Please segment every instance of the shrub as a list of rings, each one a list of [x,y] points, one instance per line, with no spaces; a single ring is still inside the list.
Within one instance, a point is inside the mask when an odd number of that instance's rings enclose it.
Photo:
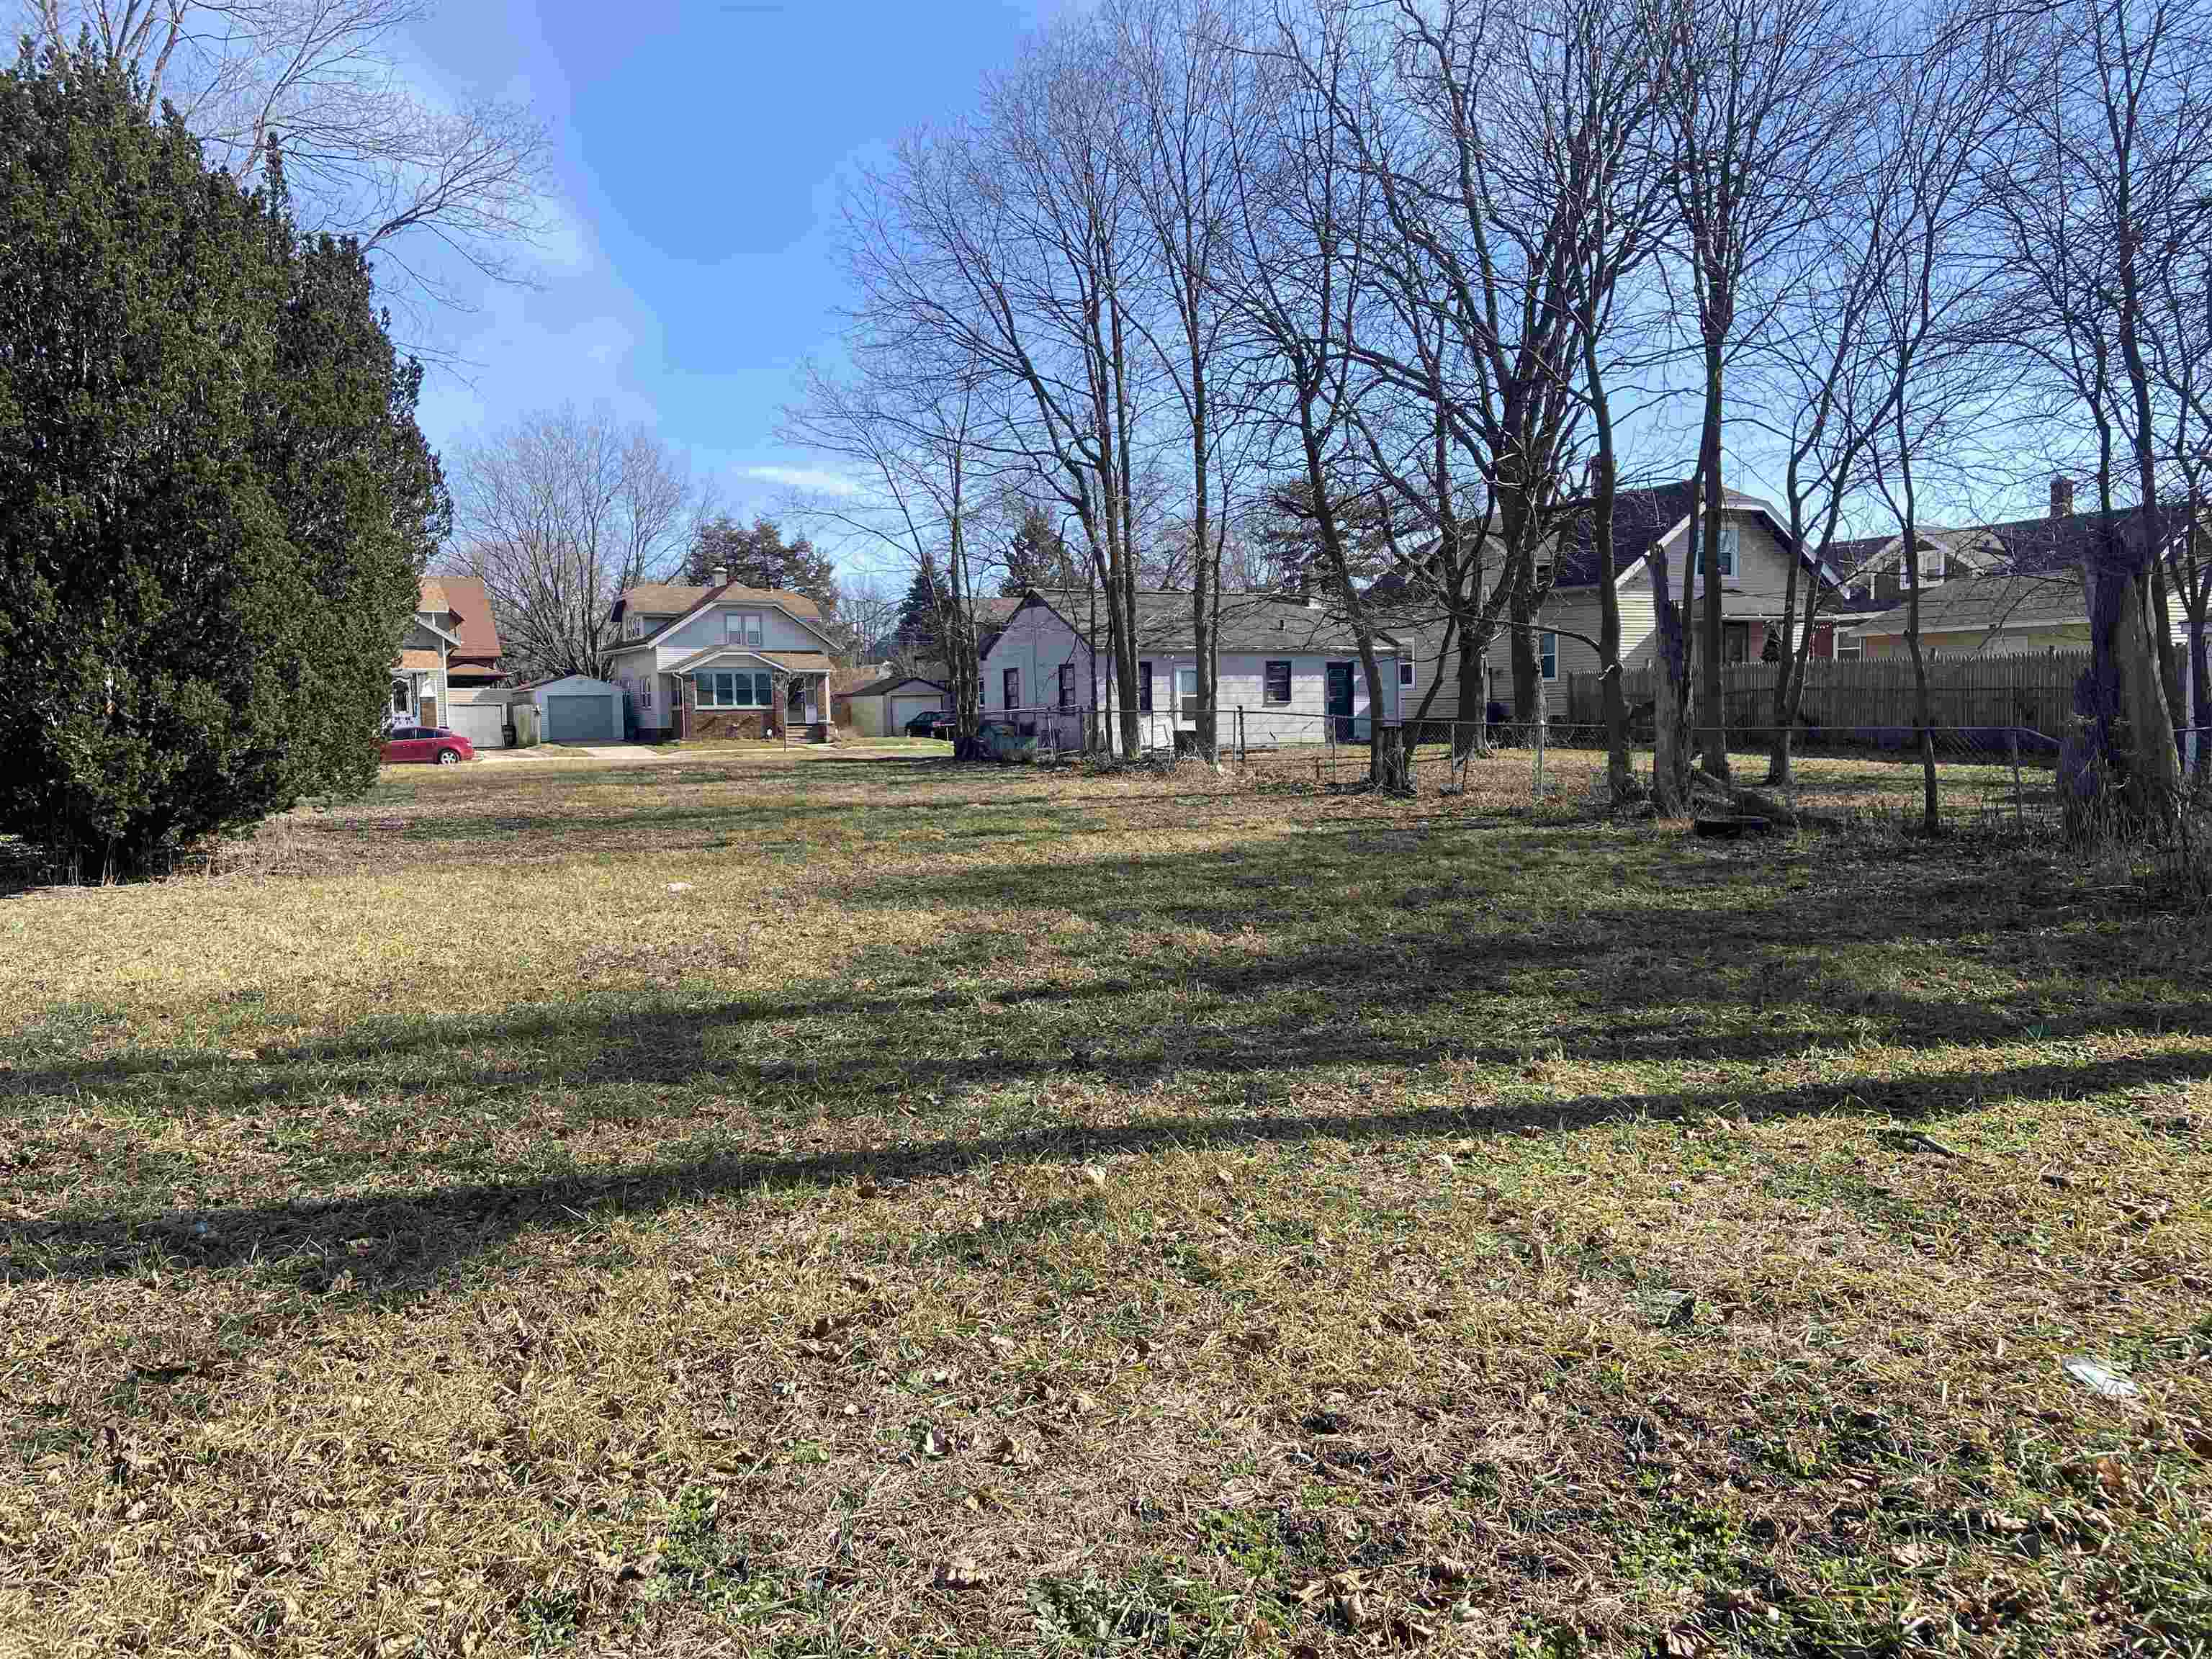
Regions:
[[[424,563],[448,519],[442,479],[413,419],[421,370],[393,350],[359,247],[294,229],[274,150],[266,187],[252,191],[208,168],[173,112],[149,121],[137,86],[88,51],[23,57],[0,81],[0,654],[12,682],[0,705],[0,830],[42,846],[88,875],[141,870],[167,848],[280,811],[307,793],[352,792],[373,780],[388,675]]]

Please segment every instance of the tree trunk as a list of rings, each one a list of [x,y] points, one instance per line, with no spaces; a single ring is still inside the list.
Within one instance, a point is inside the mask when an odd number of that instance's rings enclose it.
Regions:
[[[2193,739],[2193,777],[2200,788],[2212,781],[2212,629],[2208,629],[2207,618],[2200,615],[2191,617],[2188,647],[2193,694],[2188,707],[2188,718]]]
[[[1683,617],[1675,600],[1668,558],[1663,541],[1655,541],[1647,558],[1654,598],[1656,643],[1653,691],[1654,724],[1653,799],[1660,814],[1671,817],[1681,811],[1686,800],[1686,750],[1681,728],[1682,690],[1687,674]]]
[[[1719,538],[1723,523],[1722,442],[1723,369],[1720,342],[1709,341],[1706,350],[1706,385],[1699,466],[1705,519],[1695,555],[1700,573],[1702,625],[1698,667],[1700,734],[1705,769],[1711,776],[1725,781],[1729,775],[1722,684],[1723,596],[1718,560]]]
[[[1487,726],[1487,657],[1490,629],[1479,624],[1474,628],[1462,627],[1457,665],[1458,721],[1454,728],[1454,758],[1462,760],[1472,755],[1486,759],[1490,754]]]

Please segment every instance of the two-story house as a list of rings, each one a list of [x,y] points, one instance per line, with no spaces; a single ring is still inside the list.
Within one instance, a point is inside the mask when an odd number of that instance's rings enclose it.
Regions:
[[[829,738],[833,642],[815,601],[796,592],[747,588],[730,581],[726,570],[717,567],[708,585],[645,584],[623,592],[611,612],[618,642],[610,655],[609,678],[623,690],[629,723],[643,739],[757,738],[787,732],[822,742]]]
[[[1757,661],[1793,648],[1796,628],[1787,605],[1791,560],[1799,559],[1799,612],[1805,583],[1819,580],[1831,595],[1839,592],[1833,572],[1795,550],[1785,522],[1770,502],[1732,489],[1724,494],[1717,554],[1722,613],[1721,653],[1723,662]],[[1659,654],[1654,553],[1664,556],[1671,594],[1681,604],[1686,568],[1692,559],[1692,483],[1686,480],[1658,487],[1620,490],[1613,510],[1613,537],[1622,663],[1632,671],[1651,666]],[[1534,577],[1545,594],[1538,609],[1534,649],[1549,717],[1565,717],[1567,676],[1597,672],[1601,613],[1593,539],[1587,519],[1574,525],[1539,560]],[[1413,648],[1403,665],[1405,719],[1458,719],[1457,646],[1436,617],[1398,617],[1390,623]],[[1510,641],[1502,627],[1489,652],[1489,702],[1510,707],[1513,697]],[[1838,628],[1825,617],[1816,624],[1811,655],[1834,656]],[[1694,651],[1701,609],[1698,573],[1690,570],[1689,640]]]
[[[408,623],[392,670],[387,725],[437,726],[449,702],[449,673],[452,654],[463,647],[460,623],[438,578],[425,578],[419,586],[416,607]]]

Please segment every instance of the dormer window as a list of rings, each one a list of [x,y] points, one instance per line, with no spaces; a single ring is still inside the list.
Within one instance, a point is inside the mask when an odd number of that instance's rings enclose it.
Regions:
[[[641,615],[632,614],[624,617],[623,637],[633,639],[641,636],[644,631],[644,617]]]
[[[1921,548],[1918,562],[1919,577],[1923,585],[1932,586],[1942,583],[1945,579],[1945,560],[1943,549],[1938,544],[1927,544]],[[1912,585],[1914,576],[1909,562],[1900,555],[1899,564],[1900,584],[1908,587]]]
[[[727,620],[726,643],[757,647],[763,644],[764,637],[764,621],[763,613],[756,611],[732,611],[726,613]]]
[[[1719,531],[1717,562],[1719,576],[1725,580],[1737,578],[1740,532],[1738,526],[1725,524]]]

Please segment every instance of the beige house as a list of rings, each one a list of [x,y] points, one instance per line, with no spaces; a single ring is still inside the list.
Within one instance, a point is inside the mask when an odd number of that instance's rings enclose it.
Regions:
[[[1923,651],[1938,658],[2087,649],[2091,643],[2086,594],[2079,574],[2065,572],[2037,575],[2015,573],[1985,574],[1928,583],[1921,596],[1920,636]],[[1857,635],[1864,658],[1871,659],[1907,657],[1908,600],[1863,624]]]
[[[833,641],[812,599],[793,591],[750,589],[732,582],[720,568],[706,586],[651,583],[625,591],[611,613],[620,641],[609,654],[609,677],[622,692],[624,721],[642,739],[763,738],[787,733],[822,742],[830,736]]]
[[[1770,503],[1754,496],[1726,491],[1721,532],[1722,651],[1724,661],[1747,662],[1792,648],[1795,635],[1786,605],[1792,550],[1786,526]],[[1682,483],[1619,493],[1613,514],[1623,665],[1632,671],[1653,665],[1658,651],[1654,555],[1663,556],[1671,592],[1679,605],[1689,557],[1692,483]],[[1538,581],[1550,586],[1538,611],[1537,657],[1551,718],[1564,718],[1567,709],[1567,676],[1597,672],[1601,606],[1587,526],[1564,540],[1554,564],[1537,568]],[[1394,621],[1392,628],[1413,652],[1401,668],[1401,699],[1405,719],[1458,719],[1458,647],[1442,623],[1431,619],[1413,625]],[[1513,691],[1510,642],[1501,631],[1489,652],[1489,701],[1510,706]],[[1807,560],[1800,568],[1800,609],[1807,582],[1819,579],[1834,588],[1833,576]],[[1815,630],[1814,655],[1833,655],[1834,626],[1824,622]],[[1701,589],[1693,580],[1686,624],[1693,651]]]

